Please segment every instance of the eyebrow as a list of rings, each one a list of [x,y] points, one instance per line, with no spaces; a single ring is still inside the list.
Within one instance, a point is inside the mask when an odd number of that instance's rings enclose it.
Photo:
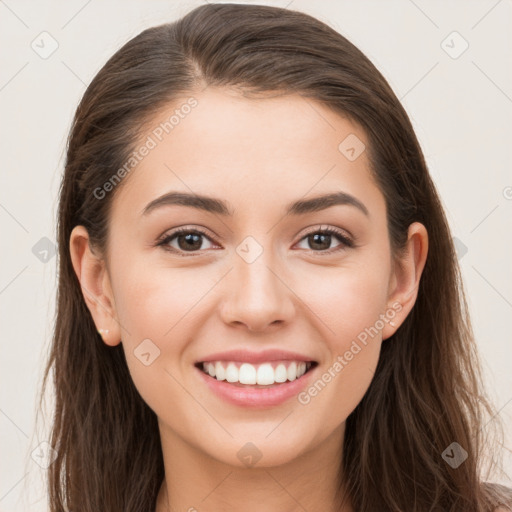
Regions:
[[[169,192],[151,201],[142,212],[143,217],[147,215],[158,208],[170,205],[178,205],[190,207],[217,214],[232,217],[234,213],[230,208],[226,202],[220,199],[208,196],[178,192]],[[299,200],[288,205],[286,209],[285,215],[300,215],[323,210],[336,205],[348,205],[357,208],[367,216],[369,216],[368,210],[364,204],[352,195],[344,192],[338,192],[303,200]]]

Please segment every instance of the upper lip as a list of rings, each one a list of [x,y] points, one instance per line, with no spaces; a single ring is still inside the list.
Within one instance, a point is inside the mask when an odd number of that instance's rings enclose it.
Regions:
[[[208,355],[196,362],[208,362],[225,360],[228,361],[237,361],[257,364],[266,362],[282,360],[302,361],[307,362],[311,361],[316,362],[313,358],[299,353],[282,350],[269,349],[257,352],[253,352],[239,349],[224,352],[220,352]]]

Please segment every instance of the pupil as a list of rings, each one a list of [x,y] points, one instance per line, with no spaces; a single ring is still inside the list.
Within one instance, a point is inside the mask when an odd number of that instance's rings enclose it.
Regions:
[[[197,244],[198,240],[199,240],[201,235],[195,234],[185,234],[187,235],[183,235],[178,239],[183,239],[184,237],[187,241],[186,244],[183,244],[184,246],[180,243],[181,248],[186,250],[189,249],[199,249],[201,245],[200,240],[198,246]],[[196,242],[196,245],[194,245],[194,242]]]
[[[321,242],[319,242],[318,241],[318,237],[324,238],[329,240],[329,239],[331,235],[329,235],[317,233],[317,234],[312,235],[315,244],[316,243],[320,243],[322,246]],[[325,249],[329,248],[329,243],[326,244],[324,240],[324,247],[320,247],[323,249]]]

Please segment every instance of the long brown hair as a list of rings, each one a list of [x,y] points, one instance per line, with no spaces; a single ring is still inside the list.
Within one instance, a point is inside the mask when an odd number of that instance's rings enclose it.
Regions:
[[[165,474],[157,418],[138,393],[132,381],[121,345],[107,347],[97,332],[71,263],[68,246],[72,229],[79,224],[87,228],[92,246],[104,255],[107,246],[109,210],[119,186],[99,202],[95,194],[128,159],[151,116],[180,96],[211,86],[232,87],[247,95],[274,93],[296,94],[319,103],[363,126],[368,138],[371,170],[385,198],[392,253],[398,254],[406,241],[408,225],[416,221],[425,225],[429,236],[429,252],[414,307],[398,331],[383,344],[377,370],[365,396],[347,420],[339,478],[344,481],[355,511],[431,511],[490,512],[499,503],[498,493],[482,482],[482,463],[491,446],[486,447],[487,420],[496,415],[484,392],[461,276],[446,217],[407,114],[383,76],[360,50],[329,26],[301,12],[266,6],[226,4],[209,4],[196,8],[178,21],[145,30],[118,50],[95,76],[77,108],[69,138],[58,212],[58,285],[55,329],[42,387],[43,394],[52,368],[56,399],[50,443],[59,454],[48,470],[50,511],[96,512],[100,511],[154,512],[157,494]],[[441,455],[455,441],[468,452],[468,458],[455,470]]]

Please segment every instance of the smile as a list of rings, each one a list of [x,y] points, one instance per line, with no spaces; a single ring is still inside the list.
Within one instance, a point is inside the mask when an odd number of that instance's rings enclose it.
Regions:
[[[225,381],[229,383],[238,383],[244,385],[252,385],[267,386],[284,383],[288,381],[292,382],[306,373],[315,363],[312,361],[307,362],[303,361],[278,361],[266,362],[257,365],[245,362],[227,361],[211,361],[207,362],[199,363],[198,367],[205,373],[219,381]]]
[[[278,406],[294,398],[309,385],[318,366],[316,361],[299,361],[293,360],[264,362],[257,364],[235,361],[218,361],[198,362],[195,366],[198,376],[212,394],[223,401],[236,406],[246,408],[266,408]]]

